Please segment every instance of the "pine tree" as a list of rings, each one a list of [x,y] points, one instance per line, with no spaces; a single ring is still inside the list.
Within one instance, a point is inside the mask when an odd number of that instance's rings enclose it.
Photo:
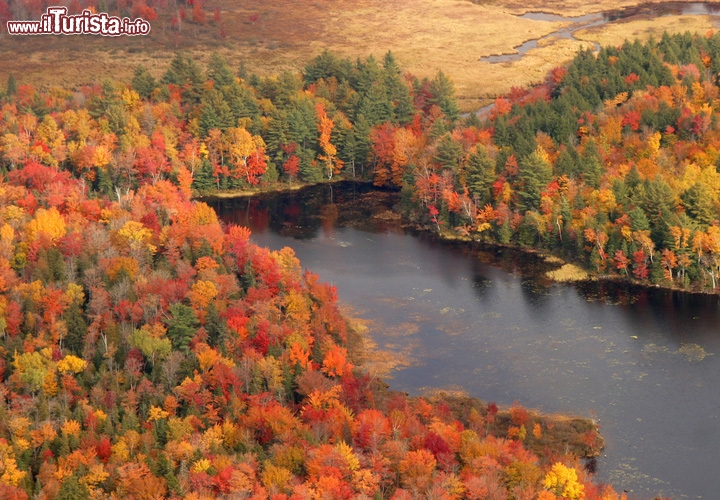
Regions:
[[[454,140],[450,134],[445,134],[438,143],[434,159],[443,168],[450,169],[457,173],[463,153],[462,147],[458,142]]]
[[[522,158],[519,164],[519,172],[518,176],[520,180],[519,194],[519,207],[522,212],[536,209],[540,206],[541,194],[552,178],[552,167],[537,150],[529,155]]]
[[[14,75],[11,73],[8,78],[7,82],[6,95],[9,96],[14,96],[17,92],[17,84]]]
[[[182,54],[178,54],[171,62],[170,66],[161,79],[161,83],[166,84],[173,84],[183,89],[183,104],[195,104],[199,103],[202,97],[204,80],[200,67],[188,56]]]
[[[408,87],[403,81],[400,68],[396,62],[392,54],[389,50],[385,55],[383,67],[385,71],[385,75],[384,82],[387,94],[392,104],[395,121],[401,124],[407,124],[411,122],[415,112],[414,105]]]
[[[315,153],[312,149],[300,148],[297,153],[300,159],[299,171],[301,179],[305,182],[310,183],[317,183],[322,181],[323,177],[323,173],[315,158]]]
[[[363,64],[359,59],[356,64],[356,78],[354,84],[354,88],[361,94],[367,94],[374,85],[382,82],[383,76],[383,70],[378,64],[374,56],[370,55]]]
[[[469,157],[467,168],[467,184],[470,194],[477,198],[477,203],[481,206],[492,201],[491,188],[496,178],[496,163],[487,154],[486,149],[482,146],[478,146],[476,151]]]
[[[86,486],[78,481],[78,477],[74,474],[64,480],[60,489],[60,490],[55,498],[58,500],[90,500],[90,494]]]
[[[155,79],[150,73],[146,67],[142,65],[138,65],[135,70],[134,76],[131,83],[134,90],[144,99],[149,99],[152,95],[157,86],[157,83]]]
[[[706,185],[698,182],[693,185],[681,195],[682,201],[688,215],[693,219],[703,225],[711,225],[717,217],[717,213],[713,205],[712,194]]]
[[[169,311],[171,316],[165,322],[168,328],[167,335],[172,340],[173,349],[179,350],[185,353],[189,352],[189,346],[190,340],[196,335],[199,323],[194,311],[190,307],[177,303],[170,306]]]
[[[581,159],[581,165],[580,169],[584,180],[586,184],[595,188],[599,187],[603,169],[600,161],[600,157],[595,140],[593,139],[589,139],[586,144]]]
[[[562,148],[556,161],[555,168],[557,175],[566,175],[573,178],[579,176],[579,169],[580,157],[576,150],[571,144]]]
[[[260,118],[261,114],[258,102],[252,90],[245,85],[233,81],[230,85],[223,87],[221,91],[231,111],[235,125],[242,118],[250,118],[254,124],[246,128],[255,134],[259,134],[260,130],[255,130],[255,123],[261,123]]]
[[[232,113],[227,103],[224,99],[222,93],[214,89],[210,89],[203,98],[200,118],[199,123],[202,136],[207,136],[210,129],[218,129],[223,131],[233,126],[234,124]]]
[[[452,81],[440,70],[430,83],[429,89],[431,94],[430,103],[439,107],[451,123],[455,122],[459,116],[460,111],[454,99],[455,93],[455,87]]]
[[[370,86],[368,90],[361,99],[357,114],[365,116],[369,123],[373,126],[393,120],[394,116],[392,103],[388,97],[386,90],[381,83],[377,82]]]
[[[216,88],[221,89],[234,83],[235,83],[235,78],[230,67],[222,56],[218,52],[213,52],[208,63],[207,72],[208,78],[214,81]]]

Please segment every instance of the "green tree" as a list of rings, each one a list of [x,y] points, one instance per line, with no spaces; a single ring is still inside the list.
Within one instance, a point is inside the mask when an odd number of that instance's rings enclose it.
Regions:
[[[207,71],[208,78],[214,81],[217,88],[222,88],[235,83],[235,77],[230,67],[222,56],[218,52],[213,52],[210,57],[208,64]]]
[[[598,149],[595,140],[591,138],[586,142],[580,163],[580,171],[586,184],[595,188],[599,187],[603,170]]]
[[[429,88],[431,95],[429,100],[430,104],[437,105],[442,111],[450,122],[453,123],[458,119],[460,111],[458,106],[454,99],[455,95],[455,87],[452,81],[440,70],[430,83]]]
[[[232,113],[221,92],[215,89],[210,89],[205,95],[202,100],[202,105],[199,123],[202,136],[207,136],[208,132],[212,129],[226,130],[234,125]]]
[[[6,95],[9,96],[14,96],[17,92],[17,83],[13,74],[11,72],[10,74],[7,81]]]
[[[693,185],[682,194],[681,199],[687,213],[691,218],[703,225],[710,225],[717,217],[717,213],[715,209],[710,190],[705,184],[697,182]]]
[[[454,140],[450,134],[445,134],[438,143],[434,159],[443,168],[450,169],[457,173],[463,154],[462,146],[458,142]]]
[[[58,500],[90,500],[90,493],[85,485],[79,482],[78,477],[74,474],[64,480],[61,486],[60,490],[55,498]]]
[[[395,121],[404,124],[410,123],[415,113],[415,108],[408,87],[403,80],[401,70],[392,53],[388,51],[385,56],[383,66],[385,73],[384,82],[387,94],[392,104]]]
[[[541,199],[541,193],[552,179],[552,167],[548,162],[537,150],[530,154],[530,155],[523,157],[519,163],[519,173],[518,175],[520,183],[518,194],[519,200],[518,206],[523,212],[539,208]]]
[[[186,55],[179,53],[171,62],[170,66],[161,79],[161,83],[166,84],[173,84],[183,89],[183,104],[195,104],[199,103],[202,97],[204,80],[201,69],[193,59]]]
[[[138,65],[135,70],[131,84],[133,89],[144,99],[148,99],[151,97],[157,86],[157,82],[156,80],[144,65]]]
[[[496,165],[494,160],[489,157],[484,147],[479,145],[476,151],[470,155],[467,166],[467,186],[470,193],[477,198],[479,205],[482,206],[492,200],[491,192],[491,188],[496,178]]]
[[[167,334],[172,343],[172,347],[185,353],[189,352],[189,344],[191,339],[196,335],[199,324],[198,320],[192,308],[182,304],[176,303],[169,307],[170,317],[164,321],[168,329]]]

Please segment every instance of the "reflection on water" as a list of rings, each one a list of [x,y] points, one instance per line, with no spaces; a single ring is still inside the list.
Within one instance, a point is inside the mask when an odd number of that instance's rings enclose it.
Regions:
[[[543,276],[546,266],[539,259],[514,252],[494,249],[470,250],[454,244],[442,244],[427,236],[407,234],[394,220],[373,215],[386,212],[396,200],[394,193],[372,193],[367,186],[334,186],[331,207],[328,186],[271,197],[221,202],[217,207],[223,220],[250,225],[255,242],[275,249],[292,246],[304,265],[338,287],[340,299],[371,321],[369,333],[388,361],[398,358],[390,381],[392,388],[417,394],[424,387],[460,387],[471,395],[509,406],[515,401],[544,411],[596,416],[608,447],[597,463],[599,479],[644,497],[660,494],[677,498],[716,498],[720,483],[716,468],[720,460],[720,394],[716,386],[720,376],[720,347],[718,298],[631,287],[614,283],[592,282],[576,286],[549,283]]]

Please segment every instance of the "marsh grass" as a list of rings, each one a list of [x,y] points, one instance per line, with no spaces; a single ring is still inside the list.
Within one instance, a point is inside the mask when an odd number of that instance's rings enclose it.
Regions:
[[[561,268],[546,272],[546,276],[551,279],[558,282],[571,282],[587,280],[589,277],[588,273],[577,265],[566,263]]]
[[[583,2],[579,0],[567,0],[549,3],[541,0],[476,2],[465,0],[319,0],[312,2],[289,0],[285,2],[215,0],[207,3],[208,18],[215,7],[219,7],[225,34],[222,38],[219,25],[209,20],[204,26],[186,22],[179,33],[170,29],[171,14],[163,14],[153,23],[150,35],[137,37],[45,36],[28,37],[0,35],[0,88],[12,72],[20,83],[31,83],[40,88],[56,85],[70,87],[97,82],[109,77],[129,82],[137,65],[145,64],[156,77],[161,77],[177,50],[184,50],[204,66],[213,50],[218,51],[237,69],[242,60],[248,69],[262,76],[301,70],[308,61],[327,48],[353,59],[374,54],[378,59],[391,49],[405,70],[419,77],[431,77],[441,69],[455,81],[460,106],[465,111],[477,109],[496,96],[513,88],[541,83],[549,70],[571,60],[579,49],[593,42],[618,45],[627,38],[657,36],[664,30],[705,32],[713,26],[709,16],[682,16],[617,22],[577,34],[582,41],[563,39],[543,42],[541,47],[529,51],[518,61],[495,64],[478,61],[483,56],[516,53],[514,47],[528,40],[538,39],[568,24],[517,18],[517,14],[532,11],[554,12],[572,16],[645,3],[636,1]]]

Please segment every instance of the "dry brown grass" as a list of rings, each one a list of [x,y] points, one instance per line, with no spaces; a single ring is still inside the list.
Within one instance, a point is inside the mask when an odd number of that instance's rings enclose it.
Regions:
[[[684,15],[675,17],[661,17],[653,19],[645,19],[616,23],[606,26],[601,29],[588,29],[580,30],[575,33],[576,38],[605,45],[620,45],[626,40],[639,39],[643,42],[653,35],[658,40],[666,30],[669,34],[682,33],[686,31],[704,33],[716,27],[709,16],[695,15]]]
[[[484,0],[474,0],[480,3],[490,3],[497,7],[503,8],[515,13],[538,12],[544,12],[558,14],[565,16],[579,16],[591,13],[622,9],[639,5],[667,3],[669,0],[645,0],[641,1],[625,0],[604,0],[601,2],[589,2],[586,0],[530,0],[526,1],[518,0],[498,0],[487,2]],[[673,0],[673,3],[691,3],[696,0]],[[719,3],[711,1],[707,3]]]
[[[546,273],[547,277],[555,281],[562,282],[571,282],[588,280],[589,276],[588,273],[584,270],[576,265],[568,263],[557,269]]]
[[[632,5],[640,2],[618,0],[592,3],[570,0],[552,2],[533,0],[527,2],[495,0],[490,2],[463,0],[289,0],[285,1],[247,0],[241,3],[229,0],[218,0],[227,36],[221,40],[219,26],[209,21],[204,27],[185,22],[182,33],[169,30],[169,15],[153,23],[151,35],[143,37],[108,38],[85,36],[0,37],[0,82],[4,82],[10,72],[14,73],[20,82],[44,86],[56,85],[71,86],[98,81],[107,77],[129,80],[136,65],[142,63],[160,77],[176,50],[186,50],[201,63],[206,62],[211,52],[217,49],[236,68],[244,59],[249,69],[263,75],[299,70],[312,58],[327,48],[353,58],[374,54],[378,58],[390,49],[408,71],[420,77],[430,77],[441,69],[455,81],[462,107],[466,110],[477,108],[496,95],[507,92],[513,86],[525,86],[541,82],[548,70],[571,59],[583,43],[566,39],[551,42],[529,52],[519,61],[495,64],[477,62],[481,56],[515,53],[513,47],[527,40],[539,38],[565,25],[517,18],[513,14],[538,10],[576,15],[596,10]],[[641,37],[653,31],[708,30],[713,23],[705,16],[684,16],[646,21],[622,22],[582,33],[583,40],[613,43],[636,34]]]

